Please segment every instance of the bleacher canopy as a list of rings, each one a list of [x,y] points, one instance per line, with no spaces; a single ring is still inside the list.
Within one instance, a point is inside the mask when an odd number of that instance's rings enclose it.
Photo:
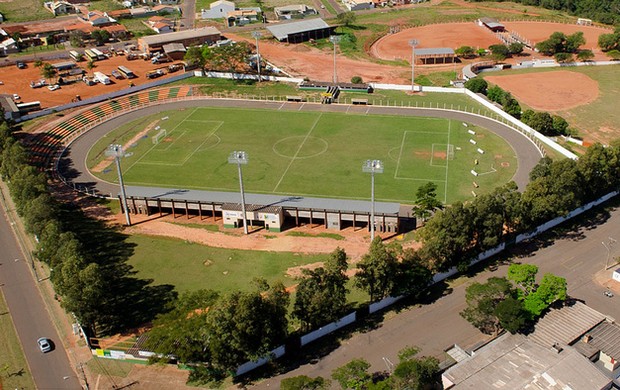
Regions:
[[[323,19],[318,18],[286,23],[281,23],[276,25],[268,26],[267,28],[277,40],[292,43],[302,42],[311,39],[320,39],[325,38],[333,34],[334,27],[330,27]]]

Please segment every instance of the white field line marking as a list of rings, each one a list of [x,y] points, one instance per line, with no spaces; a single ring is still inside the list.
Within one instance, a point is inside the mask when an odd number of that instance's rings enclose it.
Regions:
[[[446,164],[445,168],[446,172],[445,179],[444,202],[444,204],[447,204],[447,192],[448,182],[449,162],[447,158],[446,159]],[[446,155],[447,157],[448,150],[450,143],[451,127],[451,123],[452,121],[448,119],[449,126],[448,129],[448,139],[446,148]]]
[[[132,164],[128,167],[124,169],[125,173],[129,172],[130,169],[139,162],[153,150],[157,145],[153,145],[152,147],[148,149],[145,153]],[[181,121],[169,132],[171,133],[177,129],[185,120],[195,113],[195,111],[199,108],[197,107],[196,107]]]
[[[395,180],[398,176],[398,173],[399,169],[404,146],[406,136],[408,131],[404,131],[403,134],[403,136],[401,142],[400,149],[397,161],[397,165],[395,171],[394,178]]]
[[[275,192],[283,180],[288,171],[292,165],[295,161],[298,155],[306,141],[317,125],[322,116],[321,112],[299,146],[293,157],[290,161],[286,169],[282,175],[280,179],[274,188],[272,192]]]

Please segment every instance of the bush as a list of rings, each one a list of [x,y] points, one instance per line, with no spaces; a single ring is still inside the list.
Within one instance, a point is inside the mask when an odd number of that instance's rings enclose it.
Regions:
[[[362,84],[363,82],[363,81],[362,77],[358,76],[355,76],[351,78],[351,83],[356,84]]]
[[[481,93],[486,95],[488,86],[488,83],[484,79],[476,77],[469,80],[464,84],[465,88],[466,88],[475,93]]]

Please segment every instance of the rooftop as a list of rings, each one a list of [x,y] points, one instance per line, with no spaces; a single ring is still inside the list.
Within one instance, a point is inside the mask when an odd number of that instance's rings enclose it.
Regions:
[[[534,332],[528,336],[533,341],[544,347],[550,347],[556,343],[565,344],[571,344],[580,337],[591,329],[605,320],[606,316],[578,301],[573,301],[558,309],[552,309],[537,321]]]
[[[269,206],[280,206],[285,208],[313,209],[363,213],[369,213],[371,208],[371,202],[367,201],[325,198],[315,198],[300,196],[287,196],[245,193],[246,204]],[[197,190],[144,187],[136,186],[126,186],[127,196],[168,199],[173,199],[181,201],[199,201],[209,203],[238,203],[240,195],[236,192],[201,191]],[[375,202],[375,211],[377,215],[386,214],[395,215],[399,213],[400,207],[399,203]]]
[[[320,18],[316,18],[287,23],[281,23],[276,25],[268,26],[267,29],[279,40],[283,40],[288,38],[288,35],[303,32],[327,28],[331,27],[322,19]]]
[[[214,27],[202,27],[204,28],[193,29],[176,32],[169,33],[162,35],[157,35],[145,36],[140,39],[145,43],[149,45],[155,45],[195,38],[197,38],[214,35],[220,35],[220,31]]]
[[[453,49],[451,48],[418,48],[420,49],[415,49],[415,56],[434,55],[454,55],[455,53]]]
[[[590,337],[588,344],[598,349],[617,361],[620,357],[620,327],[616,324],[605,321],[596,326],[596,327],[587,333]]]

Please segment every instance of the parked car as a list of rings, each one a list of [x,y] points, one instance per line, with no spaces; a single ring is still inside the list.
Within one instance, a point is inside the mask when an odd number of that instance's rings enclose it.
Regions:
[[[614,295],[611,291],[607,290],[602,293],[606,296],[610,298],[614,296]]]
[[[48,88],[50,91],[54,91],[61,88],[60,87],[58,84],[54,84],[56,85],[49,85]]]
[[[116,70],[112,70],[111,73],[114,78],[119,79],[123,79],[124,77],[120,72]]]
[[[16,101],[20,100],[21,98],[18,94],[14,93],[13,96],[13,100]]]
[[[50,352],[52,350],[52,346],[51,345],[50,340],[44,337],[42,337],[37,340],[37,342],[38,346],[41,352],[44,353]]]
[[[20,69],[25,69],[27,67],[25,63],[20,61],[19,60],[16,64],[17,68]]]

